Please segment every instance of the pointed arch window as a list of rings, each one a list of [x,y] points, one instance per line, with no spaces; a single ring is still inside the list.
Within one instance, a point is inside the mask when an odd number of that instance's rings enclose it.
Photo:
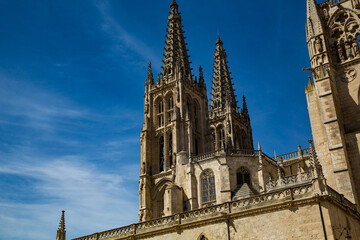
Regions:
[[[173,162],[173,144],[172,133],[170,133],[169,138],[169,157],[170,167],[172,167],[174,163]]]
[[[215,177],[213,171],[212,171],[208,169],[203,172],[201,176],[202,199],[202,203],[206,203],[216,201],[215,186]]]
[[[159,101],[158,106],[158,127],[161,128],[159,127],[164,127],[165,122],[164,121],[164,106],[163,101]]]
[[[168,100],[168,111],[167,109],[168,115],[168,123],[172,123],[171,122],[172,119],[174,106],[173,97],[170,97]]]
[[[225,133],[224,128],[220,128],[219,131],[219,143],[220,149],[224,149],[225,147]]]
[[[196,156],[199,155],[199,151],[200,153],[199,148],[199,142],[197,138],[195,140],[195,154]]]
[[[164,138],[162,135],[159,140],[159,172],[160,172],[164,171],[165,167],[164,154]]]
[[[244,167],[240,167],[238,171],[237,172],[237,184],[238,186],[242,186],[245,183],[247,183],[249,186],[251,182],[250,174],[248,170]]]

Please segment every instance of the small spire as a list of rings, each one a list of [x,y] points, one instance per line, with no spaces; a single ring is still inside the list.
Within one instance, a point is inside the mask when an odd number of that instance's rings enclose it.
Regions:
[[[261,146],[259,141],[258,144],[258,150],[261,151]]]
[[[243,107],[242,112],[243,114],[247,114],[248,112],[247,103],[246,102],[246,98],[244,94],[243,96]]]
[[[153,75],[151,62],[149,62],[148,67],[148,72],[146,82],[148,84],[154,84],[154,80]]]
[[[312,164],[314,168],[315,166],[317,176],[314,177],[319,177],[321,179],[325,179],[322,168],[322,166],[318,159],[316,151],[313,144],[312,140],[309,140],[310,154],[310,156],[311,166]]]
[[[64,213],[65,215],[65,210],[62,210],[62,214],[58,230],[65,230],[65,216]]]
[[[310,76],[307,78],[309,78],[308,87],[306,89],[307,94],[308,93],[313,91],[314,89],[314,85]]]
[[[204,85],[204,78],[203,69],[201,65],[199,67],[199,83],[200,87],[203,87]]]
[[[65,222],[65,212],[66,211],[62,210],[62,214],[59,225],[57,232],[57,235],[56,240],[64,240],[66,239]]]

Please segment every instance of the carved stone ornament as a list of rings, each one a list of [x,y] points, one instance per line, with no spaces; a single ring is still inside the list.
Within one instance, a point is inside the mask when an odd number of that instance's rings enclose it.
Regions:
[[[342,76],[342,81],[348,83],[356,79],[357,75],[357,73],[355,69],[353,68],[348,69],[344,70],[344,72]]]

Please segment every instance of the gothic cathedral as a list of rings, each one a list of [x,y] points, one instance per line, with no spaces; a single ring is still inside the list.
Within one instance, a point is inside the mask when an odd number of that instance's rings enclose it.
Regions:
[[[198,77],[193,77],[182,27],[182,22],[178,4],[173,0],[170,7],[162,70],[155,79],[150,62],[145,83],[144,108],[144,120],[140,138],[141,150],[139,192],[140,198],[139,223],[81,237],[74,240],[111,239],[188,239],[192,240],[243,239],[360,239],[360,105],[360,76],[356,76],[360,69],[360,0],[328,0],[320,4],[313,0],[307,0],[307,18],[306,31],[311,67],[306,69],[312,73],[306,93],[314,143],[310,140],[307,148],[300,147],[291,153],[270,157],[261,150],[260,143],[255,150],[253,143],[251,123],[245,97],[239,109],[223,43],[219,36],[215,43],[214,64],[210,102],[207,97],[207,91],[201,66]],[[65,240],[65,222],[62,214],[57,240]]]

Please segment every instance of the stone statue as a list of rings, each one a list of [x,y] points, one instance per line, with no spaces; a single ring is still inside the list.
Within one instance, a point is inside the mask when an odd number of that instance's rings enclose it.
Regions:
[[[315,42],[315,51],[316,53],[320,53],[323,52],[323,46],[322,39],[320,37],[316,37]]]
[[[360,56],[360,52],[359,45],[356,38],[354,38],[352,43],[352,47],[353,53],[355,57]]]
[[[324,8],[323,11],[325,20],[327,21],[328,20],[330,16],[329,15],[328,9],[326,8]]]
[[[354,0],[354,7],[358,9],[360,8],[360,4],[359,0]]]
[[[348,59],[352,59],[353,57],[351,50],[352,50],[351,46],[349,42],[347,42],[346,41],[345,46],[346,55]]]
[[[341,61],[342,62],[346,60],[344,51],[342,47],[341,43],[337,45],[337,49],[338,51],[339,57]]]

